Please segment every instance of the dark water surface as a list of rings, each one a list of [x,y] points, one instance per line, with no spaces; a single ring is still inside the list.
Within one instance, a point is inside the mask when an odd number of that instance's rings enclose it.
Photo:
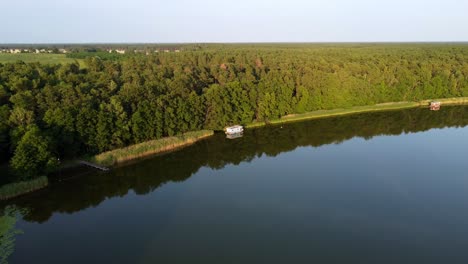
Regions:
[[[420,109],[363,114],[247,130],[243,138],[230,141],[220,134],[174,153],[155,157],[114,170],[109,173],[90,172],[53,183],[50,188],[10,202],[29,211],[16,225],[25,233],[17,236],[15,251],[10,259],[10,263],[468,263],[468,126],[468,106],[443,107],[439,112]]]

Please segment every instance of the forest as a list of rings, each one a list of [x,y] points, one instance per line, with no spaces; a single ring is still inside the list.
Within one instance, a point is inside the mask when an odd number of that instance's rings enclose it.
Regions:
[[[0,64],[0,154],[3,161],[8,161],[18,180],[31,179],[52,172],[61,161],[102,152],[150,140],[201,129],[219,130],[228,125],[273,120],[289,114],[398,101],[417,101],[425,99],[468,96],[468,44],[434,44],[221,44],[190,46],[177,53],[156,53],[101,57],[76,55],[85,60],[85,68],[78,63],[58,64],[45,64],[20,62]]]

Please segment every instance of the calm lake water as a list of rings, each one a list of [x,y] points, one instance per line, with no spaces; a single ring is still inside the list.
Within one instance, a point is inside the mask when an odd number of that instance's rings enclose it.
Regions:
[[[48,189],[9,202],[29,211],[16,224],[25,233],[16,237],[15,251],[9,259],[11,263],[387,263],[468,263],[468,126],[468,106],[453,106],[436,112],[422,109],[372,113],[325,119],[247,130],[243,138],[230,141],[220,134],[176,152],[148,159],[104,173],[86,170],[62,176],[64,180],[53,182]]]

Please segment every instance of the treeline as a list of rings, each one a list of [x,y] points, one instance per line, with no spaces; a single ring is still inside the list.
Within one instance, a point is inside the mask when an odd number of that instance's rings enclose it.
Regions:
[[[93,52],[87,51],[79,51],[81,52],[76,52],[70,53],[66,55],[67,58],[80,59],[85,59],[89,57],[96,57],[102,60],[112,60],[116,61],[119,60],[123,60],[131,56],[135,56],[137,54],[121,54],[113,52],[111,53],[107,51],[91,51]]]
[[[406,101],[448,97],[468,96],[468,45],[450,45],[446,44],[406,45],[227,45],[205,46],[201,49],[176,53],[158,53],[145,56],[130,56],[118,60],[87,57],[85,69],[77,64],[51,65],[17,63],[0,65],[0,152],[5,159],[9,159],[12,168],[23,178],[31,178],[46,173],[54,168],[60,160],[86,154],[92,154],[192,130],[207,129],[221,129],[227,125],[271,120],[293,113],[396,101]]]

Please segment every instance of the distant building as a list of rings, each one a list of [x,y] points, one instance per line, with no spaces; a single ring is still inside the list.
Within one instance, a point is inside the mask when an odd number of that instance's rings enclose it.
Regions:
[[[60,51],[58,52],[66,54],[68,51],[65,49],[62,48],[58,50]]]
[[[116,49],[115,51],[120,54],[125,54],[126,51],[123,49]]]

